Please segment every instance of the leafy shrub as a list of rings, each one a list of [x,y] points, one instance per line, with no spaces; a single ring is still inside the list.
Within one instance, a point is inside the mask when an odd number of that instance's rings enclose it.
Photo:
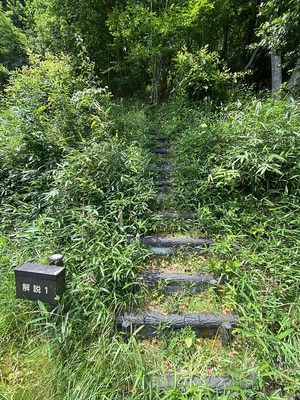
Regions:
[[[2,9],[2,5],[0,5],[0,35],[1,39],[0,46],[0,90],[6,82],[9,75],[9,71],[15,70],[16,68],[20,68],[27,60],[25,45],[26,47],[26,39],[24,34],[17,28],[13,24],[9,17],[7,17]]]
[[[7,196],[16,196],[14,202],[18,204],[33,199],[38,202],[40,193],[48,189],[53,179],[53,172],[64,156],[69,152],[70,148],[82,146],[83,144],[106,136],[108,131],[107,108],[110,96],[105,89],[96,88],[92,86],[86,87],[85,81],[79,77],[75,77],[73,70],[68,58],[62,55],[58,57],[48,55],[44,61],[35,56],[31,56],[31,66],[25,67],[12,78],[3,96],[0,117],[0,194]]]
[[[8,92],[9,110],[2,110],[2,117],[6,124],[2,131],[1,146],[3,173],[1,183],[2,199],[0,231],[6,244],[6,237],[10,237],[11,248],[5,247],[0,255],[1,266],[7,278],[2,283],[13,280],[12,265],[16,266],[28,261],[47,263],[47,256],[56,252],[63,252],[67,273],[67,290],[59,306],[51,311],[41,304],[24,304],[24,308],[17,309],[16,316],[12,316],[9,307],[4,307],[5,318],[0,320],[0,331],[6,329],[4,340],[14,335],[15,326],[8,317],[17,324],[26,313],[26,331],[22,340],[13,342],[17,351],[25,353],[28,359],[27,348],[44,355],[41,359],[44,364],[51,358],[53,364],[48,363],[47,386],[55,397],[63,398],[87,396],[98,386],[103,394],[103,386],[124,377],[129,380],[127,373],[134,374],[139,366],[128,366],[126,349],[119,370],[115,363],[107,361],[114,359],[119,363],[119,357],[115,357],[122,343],[114,328],[115,312],[123,306],[130,306],[134,300],[133,291],[134,278],[145,255],[137,243],[128,243],[127,233],[135,234],[144,231],[146,222],[144,214],[148,207],[148,200],[152,194],[152,181],[146,173],[149,156],[140,144],[139,137],[144,137],[148,125],[138,123],[145,120],[142,111],[133,111],[137,119],[133,122],[123,110],[115,124],[108,120],[106,104],[108,93],[91,88],[82,89],[81,81],[70,81],[70,86],[60,92],[62,99],[53,95],[51,90],[56,88],[56,79],[41,91],[41,104],[47,103],[47,95],[55,97],[44,115],[44,124],[34,140],[29,143],[27,137],[31,132],[30,126],[26,132],[25,117],[13,119],[14,114],[12,95]],[[17,304],[11,291],[1,291],[0,304]],[[38,87],[34,87],[32,109],[29,100],[25,103],[30,115],[35,116],[35,107],[39,104],[39,98],[35,98]],[[105,357],[98,358],[94,351],[95,338],[105,353]],[[65,115],[71,116],[67,130],[60,120]],[[67,358],[70,362],[65,374],[61,369]],[[79,354],[83,348],[89,348],[88,357]],[[7,346],[3,351],[5,359],[10,360]],[[124,382],[120,380],[118,391],[124,391]],[[39,377],[38,368],[32,368],[34,375]],[[78,381],[85,383],[78,393]],[[63,110],[60,101],[65,99],[66,106]],[[52,134],[46,130],[55,124]],[[21,100],[15,99],[22,111]],[[36,67],[36,75],[43,73]],[[41,148],[36,146],[38,141],[42,142]],[[25,69],[25,75],[24,80],[30,70]],[[43,344],[47,343],[47,353]]]
[[[217,53],[215,52],[210,53],[207,47],[205,47],[195,53],[191,53],[185,49],[177,54],[175,61],[176,73],[176,87],[175,91],[180,96],[182,96],[194,101],[205,100],[212,101],[216,104],[226,101],[230,98],[231,89],[236,80],[236,74],[231,73],[222,63]]]
[[[46,193],[44,197],[45,207],[50,207],[50,213],[59,216],[75,207],[94,207],[97,215],[107,218],[122,226],[128,226],[136,224],[138,218],[143,216],[148,207],[147,203],[152,194],[152,181],[146,178],[146,170],[149,160],[149,155],[136,144],[126,145],[115,137],[98,143],[91,144],[81,149],[73,149],[65,158],[55,173],[54,182],[50,191]]]
[[[137,143],[142,146],[145,146],[147,142],[147,137],[149,126],[149,117],[148,113],[153,114],[153,108],[148,106],[141,102],[122,99],[120,101],[116,101],[111,104],[110,115],[112,122],[112,130],[117,138],[130,145],[132,142]]]
[[[234,193],[252,194],[261,197],[271,193],[275,195],[286,193],[298,193],[300,174],[298,159],[298,150],[300,145],[299,104],[291,99],[279,101],[269,100],[264,101],[255,100],[249,103],[236,103],[234,107],[227,107],[226,114],[220,113],[216,119],[208,119],[196,124],[181,135],[176,144],[174,153],[177,159],[177,164],[183,180],[187,180],[186,195],[201,197],[207,194],[223,198]]]

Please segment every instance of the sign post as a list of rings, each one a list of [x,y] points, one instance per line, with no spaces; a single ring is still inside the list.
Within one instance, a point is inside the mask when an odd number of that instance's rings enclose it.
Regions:
[[[53,265],[46,265],[30,263],[26,263],[15,269],[16,293],[16,297],[18,298],[30,300],[37,300],[54,305],[56,305],[59,297],[65,292],[65,269],[63,266]]]

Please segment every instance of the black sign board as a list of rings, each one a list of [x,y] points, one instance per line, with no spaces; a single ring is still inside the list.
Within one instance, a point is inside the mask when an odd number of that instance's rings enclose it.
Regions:
[[[65,268],[60,266],[52,265],[47,265],[28,263],[26,263],[14,270],[16,282],[16,297],[18,298],[30,300],[37,300],[54,305],[57,304],[57,296],[61,296],[65,290]]]

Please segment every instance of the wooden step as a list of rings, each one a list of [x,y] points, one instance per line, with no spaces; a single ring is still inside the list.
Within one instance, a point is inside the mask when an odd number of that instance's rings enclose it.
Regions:
[[[242,380],[238,380],[232,377],[228,376],[207,376],[202,378],[200,377],[194,376],[190,378],[182,377],[179,375],[174,375],[168,374],[163,376],[156,379],[154,385],[160,391],[164,391],[168,389],[175,388],[182,390],[197,386],[206,387],[217,393],[221,393],[230,388],[240,388],[244,390],[249,390],[257,388],[257,380],[250,376],[245,376]],[[249,394],[246,398],[250,400],[253,397]]]
[[[154,166],[156,167],[151,167],[148,169],[150,172],[154,172],[160,174],[168,174],[174,172],[174,168],[172,167],[160,167]]]
[[[131,313],[126,312],[117,316],[117,326],[122,329],[126,330],[130,332],[134,329],[140,328],[147,337],[153,337],[157,336],[157,330],[164,328],[168,330],[177,330],[188,326],[192,328],[197,337],[204,337],[213,338],[220,333],[221,337],[222,345],[225,346],[231,342],[231,330],[237,326],[238,316],[231,314],[213,314],[207,313],[185,314],[171,314],[165,315],[153,312]]]
[[[194,219],[195,217],[195,215],[191,213],[183,213],[177,212],[179,213],[167,212],[164,212],[160,213],[154,213],[153,216],[159,218],[164,219],[168,219],[170,220],[175,219],[173,220],[180,219]]]
[[[150,149],[150,151],[156,154],[161,155],[165,155],[170,153],[170,150],[167,148],[160,147],[156,148]]]
[[[172,185],[172,182],[168,180],[156,180],[158,181],[154,181],[155,185],[162,187],[168,187]]]
[[[191,254],[196,254],[201,255],[206,254],[209,252],[207,250],[195,247],[191,248],[186,248],[182,247],[182,248],[162,247],[150,247],[148,250],[151,255],[156,256],[165,256],[169,255],[174,256],[180,254],[186,255]]]
[[[156,130],[152,130],[148,132],[148,136],[151,138],[158,140],[165,140],[167,139],[166,136],[160,133]]]
[[[142,243],[146,245],[158,247],[176,247],[176,248],[184,246],[193,247],[201,247],[205,246],[206,248],[211,246],[213,243],[212,239],[205,238],[179,237],[167,237],[149,236],[141,238]]]
[[[162,292],[166,294],[170,294],[181,291],[187,287],[189,288],[189,292],[194,293],[198,293],[204,290],[207,286],[212,285],[224,284],[226,280],[222,277],[220,277],[210,274],[194,274],[172,273],[154,273],[146,272],[138,276],[138,280],[139,279],[147,283],[152,284],[162,282],[164,285]]]
[[[195,254],[204,254],[209,252],[213,243],[212,239],[204,238],[197,238],[175,237],[169,237],[147,236],[138,239],[142,242],[141,243],[148,247],[149,252],[154,255],[175,255],[179,253],[188,254],[194,253]],[[163,194],[161,194],[162,199],[170,198],[170,196]],[[133,236],[128,237],[129,242],[136,240]]]
[[[153,196],[155,200],[159,201],[157,202],[162,202],[174,199],[174,196],[169,193],[168,194],[166,193],[161,193],[157,194]]]
[[[157,186],[156,189],[157,192],[159,193],[163,193],[167,194],[170,193],[170,187],[168,186]]]
[[[149,252],[155,255],[175,255],[179,253],[189,254],[193,253],[200,254],[207,253],[210,249],[213,243],[212,240],[205,238],[192,238],[170,237],[165,237],[149,236],[141,239],[143,244],[149,247]]]
[[[169,144],[169,140],[168,142],[166,139],[160,139],[162,140],[156,139],[155,138],[152,142],[152,147],[159,148],[168,148]]]
[[[164,156],[166,155],[163,154],[157,154],[157,156],[161,157],[157,161],[158,164],[161,164],[165,166],[171,166],[172,162],[170,158]]]

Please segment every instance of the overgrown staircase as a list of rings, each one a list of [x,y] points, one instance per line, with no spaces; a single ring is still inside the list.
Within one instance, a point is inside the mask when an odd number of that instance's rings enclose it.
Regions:
[[[162,235],[156,233],[136,239],[132,237],[128,240],[138,240],[148,249],[149,258],[153,262],[136,278],[148,292],[154,291],[156,296],[178,296],[183,292],[189,296],[205,295],[206,290],[213,291],[217,294],[226,284],[224,277],[214,275],[208,272],[194,272],[189,269],[182,271],[173,265],[172,257],[198,257],[200,263],[209,257],[214,241],[210,238],[172,235],[166,232]],[[157,300],[154,307],[150,300],[150,304],[143,305],[144,309],[120,313],[117,318],[118,328],[130,335],[137,331],[150,341],[162,331],[167,332],[189,327],[197,338],[206,338],[210,340],[219,341],[223,348],[229,345],[233,339],[232,330],[237,327],[239,317],[227,310],[221,310],[217,312],[211,312],[204,310],[197,312],[166,312]],[[184,224],[188,231],[196,217],[193,213],[172,208],[174,196],[172,189],[172,179],[176,172],[173,167],[170,143],[165,137],[153,130],[149,135],[150,139],[149,147],[153,155],[154,164],[151,168],[157,192],[155,200],[156,206],[152,216],[154,221],[171,221],[174,227],[177,223]],[[175,387],[184,390],[189,387],[196,386],[204,386],[213,391],[222,392],[232,386],[247,388],[252,386],[253,382],[246,377],[241,381],[237,381],[228,374],[220,376],[208,375],[203,376],[181,374],[182,370],[163,374],[154,379],[156,388],[161,391]],[[164,268],[160,267],[164,259]]]

